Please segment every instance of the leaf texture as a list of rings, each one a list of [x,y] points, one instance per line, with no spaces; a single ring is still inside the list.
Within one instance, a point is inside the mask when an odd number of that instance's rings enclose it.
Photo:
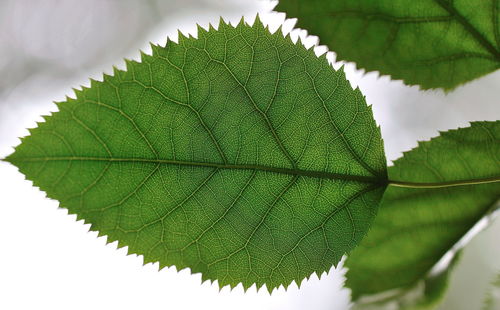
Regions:
[[[368,235],[347,259],[346,264],[348,268],[346,285],[352,289],[353,300],[361,296],[379,293],[390,289],[410,287],[428,274],[431,269],[453,245],[457,243],[478,221],[498,206],[500,195],[500,182],[493,183],[436,188],[404,188],[389,186],[384,194],[378,214]],[[406,153],[388,169],[389,179],[410,182],[432,182],[443,183],[461,180],[500,178],[500,121],[494,122],[474,122],[470,127],[441,133],[441,135],[426,142],[420,142],[418,147]]]
[[[374,216],[386,184],[386,164],[380,132],[360,91],[352,88],[341,71],[335,71],[324,57],[319,58],[300,43],[296,45],[279,31],[272,34],[257,19],[252,27],[242,21],[236,28],[221,20],[218,30],[199,28],[198,38],[179,36],[179,43],[168,42],[165,47],[152,46],[152,55],[142,54],[141,62],[127,61],[127,71],[115,70],[113,76],[105,75],[102,81],[91,81],[91,87],[76,91],[76,98],[58,104],[59,110],[39,124],[8,159],[51,198],[59,200],[60,205],[92,225],[91,229],[128,248],[129,252],[143,255],[145,263],[159,261],[160,268],[175,265],[178,270],[189,267],[194,272],[201,272],[203,280],[218,280],[219,286],[243,284],[245,289],[255,283],[259,289],[265,283],[270,291],[280,285],[288,286],[293,280],[298,282],[312,274],[327,271],[361,240]]]
[[[419,1],[399,0],[384,0],[380,1],[362,0],[341,1],[337,0],[280,0],[276,10],[286,12],[289,18],[298,17],[297,26],[309,30],[311,34],[319,36],[321,41],[336,53],[339,60],[355,61],[360,68],[370,71],[378,71],[382,74],[390,75],[393,79],[402,79],[407,85],[419,85],[424,89],[442,88],[447,90],[496,70],[500,67],[500,0],[423,0]]]

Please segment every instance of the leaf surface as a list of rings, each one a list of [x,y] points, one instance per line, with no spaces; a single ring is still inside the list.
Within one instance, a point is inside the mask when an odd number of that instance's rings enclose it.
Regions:
[[[408,288],[427,275],[433,266],[481,219],[498,206],[500,195],[500,130],[500,121],[495,122],[474,122],[470,127],[441,133],[440,136],[425,142],[420,142],[418,147],[406,153],[399,159],[388,170],[390,180],[410,182],[448,184],[453,181],[472,180],[496,180],[498,182],[472,185],[450,186],[439,188],[405,188],[389,186],[384,194],[378,214],[368,235],[346,260],[348,269],[346,285],[352,289],[353,300],[361,296],[379,293],[396,288]]]
[[[7,160],[13,163],[51,198],[59,200],[60,205],[92,225],[91,229],[128,248],[129,252],[144,255],[144,262],[159,262],[160,268],[175,265],[178,270],[189,267],[194,272],[201,272],[204,280],[218,280],[220,286],[242,284],[246,288],[255,283],[259,287],[266,283],[269,290],[281,285],[288,286],[294,279],[298,282],[312,274],[327,271],[361,240],[374,216],[386,184],[386,164],[380,132],[359,89],[353,90],[341,71],[335,71],[326,61],[279,32],[272,34],[257,20],[252,27],[242,22],[236,28],[221,21],[218,29],[199,29],[198,38],[180,36],[178,43],[168,42],[165,47],[153,46],[153,56],[142,54],[141,62],[127,61],[127,71],[115,70],[113,77],[105,74],[103,82],[91,81],[91,87],[76,92],[76,98],[58,104],[59,110],[38,125]]]
[[[419,1],[397,0],[352,0],[348,1],[330,0],[281,0],[275,10],[286,12],[289,18],[298,17],[297,26],[308,30],[311,34],[319,36],[321,42],[337,53],[337,59],[357,62],[358,67],[371,71],[378,71],[382,74],[390,75],[394,79],[402,79],[407,85],[420,85],[422,89],[442,88],[447,90],[496,70],[500,67],[500,0],[462,0],[458,1],[440,0],[423,0]]]

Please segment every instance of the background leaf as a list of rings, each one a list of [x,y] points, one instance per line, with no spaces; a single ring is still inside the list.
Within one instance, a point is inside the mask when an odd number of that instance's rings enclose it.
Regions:
[[[339,60],[355,61],[359,68],[390,75],[394,79],[402,79],[407,85],[420,85],[423,89],[438,88],[451,89],[461,84],[496,70],[500,67],[500,24],[498,12],[500,8],[500,0],[485,1],[481,0],[465,1],[431,0],[414,1],[400,0],[384,0],[380,1],[362,0],[341,1],[335,0],[281,0],[275,10],[286,12],[289,18],[298,17],[297,26],[308,30],[312,35],[316,35],[336,53]]]
[[[461,251],[458,251],[455,255],[452,260],[446,268],[437,274],[427,276],[419,280],[411,287],[402,289],[398,289],[365,299],[361,299],[352,306],[352,310],[385,310],[389,309],[408,310],[427,310],[436,309],[442,302],[448,289],[451,274],[455,267],[461,256]]]
[[[491,286],[486,294],[483,304],[482,310],[493,310],[497,309],[500,305],[500,273],[498,273],[495,277],[491,284]]]
[[[104,75],[104,82],[92,81],[90,87],[76,92],[76,98],[58,104],[60,110],[39,124],[8,159],[51,198],[59,200],[62,206],[91,224],[91,229],[128,248],[129,252],[144,255],[144,262],[159,262],[161,267],[174,265],[179,269],[190,267],[193,272],[201,272],[203,279],[218,280],[221,286],[242,283],[245,289],[254,283],[259,287],[265,284],[270,289],[328,270],[363,237],[375,213],[386,183],[386,164],[379,130],[359,90],[353,90],[342,72],[333,70],[324,57],[318,59],[313,51],[294,44],[280,32],[272,34],[257,20],[252,28],[242,22],[235,28],[221,21],[218,30],[199,29],[198,39],[179,36],[179,43],[168,42],[166,47],[153,46],[153,56],[142,54],[142,62],[127,61],[127,72],[115,70],[114,76]]]
[[[347,259],[346,266],[349,268],[346,285],[352,289],[352,296],[355,300],[364,295],[374,294],[397,288],[408,288],[427,275],[431,269],[453,245],[457,243],[477,222],[497,206],[497,202],[500,196],[500,183],[424,189],[414,189],[389,186],[384,195],[377,217],[369,234]],[[390,179],[412,182],[441,182],[472,179],[500,176],[500,121],[471,123],[471,127],[444,132],[438,137],[426,142],[420,142],[418,147],[408,152],[388,169]]]

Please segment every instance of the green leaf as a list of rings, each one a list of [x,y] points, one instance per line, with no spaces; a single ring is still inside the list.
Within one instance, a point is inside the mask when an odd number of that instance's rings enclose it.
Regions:
[[[361,240],[374,216],[387,182],[385,157],[380,132],[360,91],[352,88],[341,71],[335,71],[324,57],[319,58],[300,43],[296,45],[279,31],[273,35],[257,20],[252,27],[242,22],[236,28],[221,21],[219,30],[199,28],[198,38],[179,36],[179,43],[168,42],[165,47],[153,46],[153,56],[142,54],[141,62],[127,61],[127,71],[114,70],[114,76],[105,75],[103,82],[91,81],[91,87],[76,92],[76,98],[58,104],[59,111],[39,124],[8,159],[51,198],[59,200],[60,205],[92,225],[91,229],[128,248],[129,252],[143,255],[145,263],[159,261],[160,268],[175,265],[178,270],[189,267],[194,272],[201,272],[204,280],[218,280],[220,286],[242,284],[246,288],[255,283],[259,287],[266,283],[269,290],[301,280],[315,272],[319,274],[328,270]]]
[[[494,310],[499,308],[500,306],[500,273],[498,273],[493,281],[492,280],[491,286],[486,294],[483,304],[482,310]]]
[[[443,270],[436,274],[430,275],[416,282],[412,287],[403,289],[390,291],[387,297],[382,294],[376,298],[372,298],[367,301],[360,300],[352,306],[352,310],[385,310],[389,309],[408,310],[427,310],[436,309],[442,302],[449,285],[450,277],[461,255],[461,251],[458,251],[453,258],[448,266]]]
[[[438,305],[442,303],[449,286],[450,278],[456,264],[459,259],[461,252],[455,254],[449,266],[443,271],[436,275],[432,275],[427,277],[423,279],[424,285],[424,291],[421,297],[416,301],[414,305],[405,306],[404,310],[414,310],[435,309]]]
[[[442,88],[449,90],[459,85],[494,71],[500,68],[500,0],[471,0],[465,1],[431,0],[412,1],[402,0],[352,0],[348,1],[332,0],[281,0],[275,10],[286,12],[289,18],[298,17],[297,26],[309,30],[311,34],[319,36],[321,41],[338,54],[337,59],[357,62],[358,67],[371,71],[378,71],[382,74],[390,75],[394,79],[402,79],[407,85],[420,85],[423,89]]]
[[[500,196],[500,121],[494,122],[477,122],[466,128],[444,132],[438,137],[426,142],[421,142],[418,147],[408,152],[388,169],[390,184],[385,193],[377,216],[368,235],[346,260],[348,269],[346,285],[352,289],[353,300],[361,296],[379,293],[392,289],[410,287],[427,275],[432,268],[452,246],[456,244],[478,221],[498,206],[497,202]],[[423,188],[407,188],[398,186],[420,186]]]

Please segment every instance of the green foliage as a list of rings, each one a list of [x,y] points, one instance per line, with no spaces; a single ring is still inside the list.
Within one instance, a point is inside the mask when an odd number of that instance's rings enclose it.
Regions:
[[[414,310],[435,309],[442,301],[448,288],[450,279],[451,273],[456,265],[460,253],[457,253],[448,267],[443,271],[439,274],[434,276],[429,276],[423,279],[424,285],[424,291],[421,298],[415,303],[415,305],[404,308],[404,310]]]
[[[91,229],[108,236],[108,242],[118,240],[119,247],[128,246],[129,252],[143,255],[145,263],[158,261],[161,267],[175,265],[179,270],[188,267],[194,272],[201,272],[204,280],[218,280],[220,286],[242,284],[246,288],[255,283],[259,288],[265,283],[269,290],[328,270],[361,240],[373,218],[387,182],[385,157],[380,132],[360,91],[352,88],[341,71],[335,71],[323,56],[319,58],[300,44],[296,45],[279,31],[272,35],[258,20],[251,27],[242,21],[236,28],[221,21],[218,30],[200,28],[197,39],[180,35],[179,43],[168,42],[166,47],[153,46],[153,56],[142,54],[141,62],[127,61],[127,71],[115,70],[113,76],[105,75],[103,82],[91,81],[91,87],[76,91],[76,98],[58,104],[59,110],[38,125],[7,160],[19,167],[21,172],[71,213],[91,224]]]
[[[465,1],[429,0],[414,1],[400,0],[352,0],[348,1],[332,0],[280,0],[276,10],[286,12],[289,18],[298,17],[297,26],[308,30],[311,34],[320,36],[321,42],[337,53],[338,59],[357,62],[358,67],[390,75],[395,79],[402,79],[407,85],[420,85],[423,89],[438,88],[451,89],[461,84],[497,70],[500,66],[500,22],[499,18],[500,0],[469,0]]]
[[[499,308],[500,306],[500,273],[498,273],[493,281],[492,280],[491,286],[486,295],[483,304],[482,310],[494,310]]]
[[[353,306],[352,310],[385,310],[389,309],[408,310],[428,310],[435,309],[442,301],[448,288],[450,277],[453,270],[460,258],[462,252],[458,251],[448,266],[437,274],[430,275],[420,280],[410,288],[392,290],[389,294],[385,293],[379,294],[382,296],[372,296],[367,301],[362,299]]]
[[[374,294],[396,288],[409,287],[424,278],[441,257],[484,216],[497,206],[497,202],[500,195],[500,183],[471,184],[475,182],[464,181],[462,186],[452,186],[428,188],[409,188],[389,186],[384,194],[378,215],[368,235],[346,260],[348,269],[346,285],[352,289],[353,300],[363,295]],[[441,133],[439,137],[426,142],[421,142],[418,147],[408,152],[387,170],[392,183],[403,185],[407,182],[418,182],[422,184],[431,182],[445,184],[451,181],[472,180],[488,182],[495,176],[500,175],[500,122],[474,122],[470,127]]]

